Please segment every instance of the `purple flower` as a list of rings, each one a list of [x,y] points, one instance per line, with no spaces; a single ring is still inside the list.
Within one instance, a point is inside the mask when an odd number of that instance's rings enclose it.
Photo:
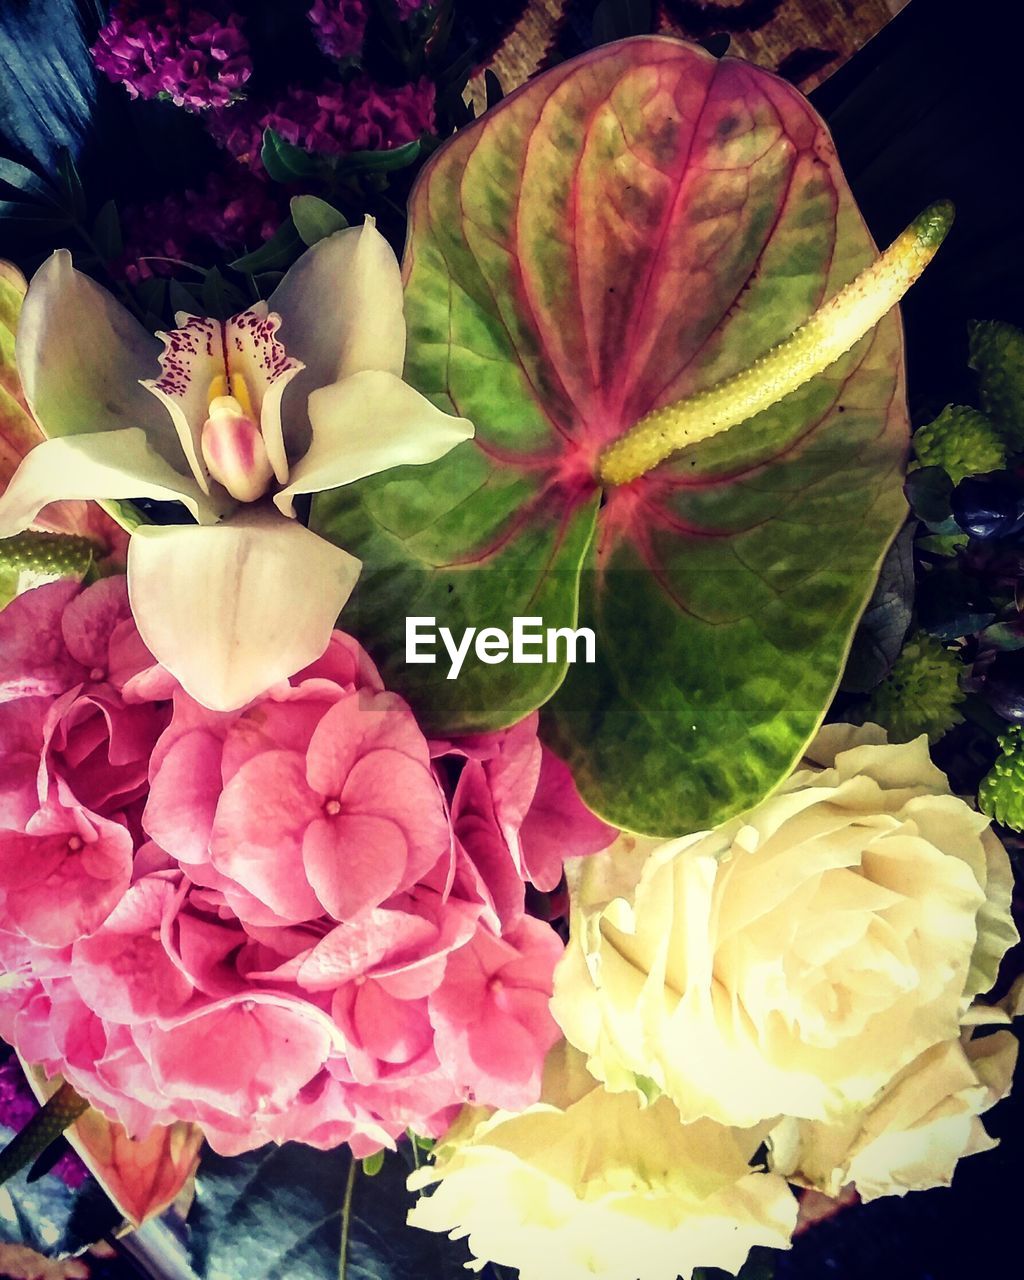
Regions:
[[[324,53],[329,57],[341,60],[356,57],[361,50],[368,16],[364,0],[315,0],[308,14],[317,42]]]
[[[174,274],[173,264],[146,260],[163,258],[183,260],[208,257],[211,246],[234,253],[257,246],[271,236],[284,215],[272,188],[245,170],[237,168],[230,177],[212,172],[201,190],[185,190],[144,206],[127,209],[124,214],[126,245],[123,266],[125,276],[133,282],[153,276]]]
[[[211,114],[207,121],[213,138],[241,163],[253,168],[257,167],[264,129],[272,127],[285,141],[314,153],[335,157],[355,151],[389,149],[404,145],[430,131],[434,125],[435,86],[427,78],[398,88],[378,84],[363,74],[343,85],[329,81],[315,91],[292,86],[281,100],[269,107],[247,102]]]
[[[226,105],[235,99],[253,71],[247,42],[241,29],[242,17],[231,12],[222,20],[205,9],[180,0],[155,5],[147,0],[129,0],[113,8],[110,20],[101,30],[92,51],[97,66],[113,83],[122,83],[133,98],[169,97],[175,104],[193,110]]]

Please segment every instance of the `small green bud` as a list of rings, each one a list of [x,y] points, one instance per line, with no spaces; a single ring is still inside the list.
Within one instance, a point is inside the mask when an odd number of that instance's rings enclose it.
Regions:
[[[917,458],[923,466],[943,467],[955,485],[966,476],[1004,469],[1006,462],[1006,450],[999,433],[992,422],[978,410],[963,406],[947,405],[932,422],[919,428],[912,439]]]
[[[1004,825],[1018,831],[1024,830],[1024,726],[1012,725],[998,739],[1001,753],[979,787],[979,807],[982,812]]]
[[[972,323],[969,334],[969,365],[979,373],[979,390],[982,407],[1002,434],[1008,446],[1014,451],[1024,450],[1024,332],[1010,324],[997,321]]]
[[[932,636],[920,631],[907,642],[889,674],[873,692],[866,711],[866,719],[879,724],[887,730],[893,742],[906,742],[924,733],[932,744],[963,719],[958,709],[965,696],[959,685],[961,665],[956,656]]]

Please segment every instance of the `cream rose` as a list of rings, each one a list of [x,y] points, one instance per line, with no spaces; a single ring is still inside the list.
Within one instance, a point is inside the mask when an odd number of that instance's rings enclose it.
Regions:
[[[925,739],[889,746],[880,728],[835,725],[821,731],[804,766],[758,807],[714,830],[663,843],[625,835],[605,853],[573,866],[571,941],[557,973],[553,1009],[568,1039],[588,1055],[590,1069],[612,1090],[669,1095],[685,1122],[704,1117],[744,1127],[781,1116],[840,1122],[862,1111],[906,1067],[932,1047],[956,1040],[972,998],[992,985],[1000,959],[1017,936],[1008,913],[1012,883],[1008,859],[985,818],[950,793],[946,777],[931,763]]]
[[[997,1142],[987,1134],[979,1116],[1008,1094],[1018,1051],[1016,1037],[1006,1029],[981,1037],[966,1029],[962,1038],[933,1045],[899,1073],[868,1107],[840,1124],[784,1119],[769,1137],[769,1165],[792,1181],[835,1196],[852,1183],[863,1201],[950,1184],[958,1159],[993,1148]]]
[[[609,1094],[587,1073],[582,1055],[562,1044],[549,1054],[541,1102],[519,1114],[466,1107],[433,1153],[433,1163],[410,1176],[412,1190],[434,1189],[410,1210],[409,1224],[467,1240],[475,1258],[517,1268],[521,1280],[688,1280],[695,1267],[717,1267],[736,1274],[754,1245],[787,1249],[796,1220],[797,1202],[783,1177],[749,1167],[765,1129],[741,1132],[704,1120],[684,1126],[667,1097],[643,1107],[634,1094]]]

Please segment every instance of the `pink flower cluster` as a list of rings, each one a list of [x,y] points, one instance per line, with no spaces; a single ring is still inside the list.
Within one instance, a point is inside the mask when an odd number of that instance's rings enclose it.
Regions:
[[[363,74],[343,84],[328,82],[315,91],[294,86],[271,107],[248,101],[212,114],[208,122],[212,137],[238,161],[252,168],[258,167],[264,130],[271,127],[288,142],[318,155],[339,156],[355,151],[384,149],[402,146],[433,130],[434,124],[435,85],[428,79],[396,87],[379,85]]]
[[[214,713],[193,702],[144,649],[131,619],[123,579],[113,577],[84,590],[62,581],[26,593],[0,614],[0,963],[10,976],[0,992],[0,1031],[28,1060],[65,1076],[88,1100],[136,1134],[176,1119],[196,1121],[224,1154],[292,1138],[325,1147],[349,1140],[358,1155],[390,1143],[407,1128],[434,1136],[465,1099],[518,1109],[537,1099],[543,1056],[558,1034],[547,1007],[553,970],[563,948],[555,931],[525,911],[527,882],[548,891],[558,885],[564,857],[604,848],[614,834],[583,808],[566,768],[539,745],[534,717],[500,733],[428,743],[403,700],[386,690],[365,651],[339,631],[321,660],[236,713]]]
[[[123,84],[132,98],[169,97],[176,105],[195,110],[224,105],[234,100],[252,73],[252,65],[240,15],[229,13],[223,19],[185,0],[163,0],[158,4],[133,0],[115,6],[107,24],[101,29],[92,53],[97,66],[112,82]]]
[[[124,275],[134,283],[155,276],[176,274],[175,261],[203,260],[211,245],[234,255],[259,246],[273,235],[286,211],[277,198],[277,189],[245,170],[237,169],[230,178],[216,172],[210,174],[202,189],[170,194],[159,201],[126,209],[123,218],[126,246],[122,260]]]

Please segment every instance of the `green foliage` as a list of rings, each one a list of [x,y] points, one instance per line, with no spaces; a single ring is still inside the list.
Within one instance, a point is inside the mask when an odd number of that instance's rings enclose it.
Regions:
[[[965,697],[959,683],[962,665],[956,656],[931,635],[919,631],[906,645],[886,678],[875,690],[865,712],[865,719],[879,724],[887,730],[892,741],[906,742],[924,733],[932,744],[963,719],[959,708]]]
[[[1003,825],[1018,831],[1024,831],[1024,725],[1011,725],[998,739],[1000,754],[980,784],[978,798],[980,810]]]
[[[348,221],[343,214],[326,201],[311,195],[300,195],[292,198],[290,202],[291,220],[304,245],[311,246],[335,232],[348,226]]]
[[[933,421],[918,428],[912,440],[917,459],[925,466],[940,466],[949,476],[954,485],[966,476],[1000,470],[1006,465],[1006,449],[1000,434],[986,415],[971,407],[947,405]]]
[[[469,1254],[463,1245],[454,1245],[441,1235],[407,1228],[405,1218],[414,1200],[404,1185],[410,1167],[401,1154],[385,1153],[375,1174],[368,1179],[345,1146],[322,1152],[302,1144],[288,1143],[229,1158],[205,1151],[196,1178],[196,1199],[188,1219],[189,1263],[199,1280],[320,1280],[330,1277],[356,1280],[459,1280]]]
[[[1024,450],[1024,331],[1011,324],[998,321],[985,321],[972,324],[969,335],[970,365],[979,374],[979,393],[982,407],[1002,433],[1007,445],[1015,452]]]

